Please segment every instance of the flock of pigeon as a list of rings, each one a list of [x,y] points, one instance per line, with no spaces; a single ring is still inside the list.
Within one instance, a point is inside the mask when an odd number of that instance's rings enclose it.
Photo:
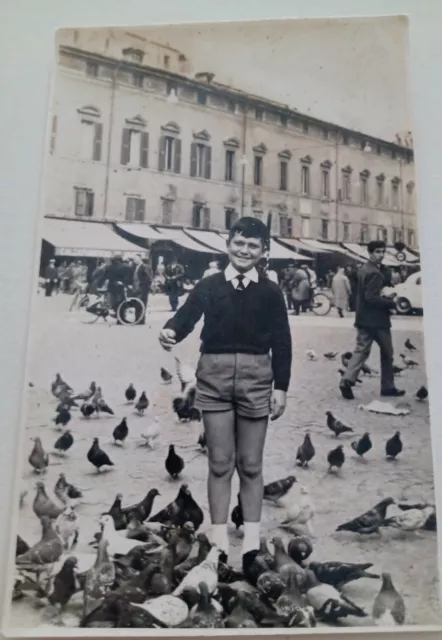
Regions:
[[[81,627],[146,628],[312,628],[318,623],[337,625],[346,617],[352,621],[370,616],[379,626],[402,625],[406,620],[405,604],[389,573],[378,575],[370,571],[373,563],[319,562],[311,560],[315,538],[312,527],[316,509],[305,486],[294,493],[297,483],[294,475],[267,484],[264,489],[264,500],[284,510],[279,528],[291,536],[285,544],[278,534],[268,541],[262,536],[260,549],[251,563],[239,570],[231,566],[228,560],[201,530],[205,516],[187,484],[181,484],[173,501],[158,511],[153,510],[159,491],[153,487],[135,504],[123,506],[123,497],[119,492],[108,510],[100,514],[100,528],[89,545],[97,550],[88,554],[74,553],[80,535],[79,516],[83,495],[61,472],[50,496],[44,482],[38,479],[32,509],[41,524],[41,539],[30,547],[21,531],[17,536],[13,601],[29,598],[50,613],[53,624],[66,625],[64,615],[70,610],[77,613],[76,623]],[[421,530],[437,531],[435,506],[427,503],[397,503],[388,496],[367,511],[337,527],[337,531],[347,531],[360,536],[374,534],[380,536],[383,527],[392,527],[406,532]],[[115,415],[94,381],[85,392],[76,393],[58,373],[50,389],[58,402],[54,425],[64,430],[54,445],[54,451],[64,457],[75,444],[75,438],[68,426],[72,411],[79,410],[85,420],[99,420],[102,413]],[[201,415],[194,405],[196,379],[193,369],[175,358],[180,391],[171,404],[179,421],[201,421]],[[370,613],[350,599],[342,589],[362,577],[381,581]],[[114,466],[111,457],[102,449],[98,437],[93,437],[86,456],[97,472]],[[51,460],[37,436],[28,460],[36,474],[43,476]],[[171,480],[179,480],[186,464],[171,443],[164,463]],[[307,468],[316,454],[311,435],[307,432],[295,458],[299,466]],[[132,384],[123,393],[138,414],[143,415],[150,405],[145,391],[139,395]],[[340,444],[327,454],[328,472],[339,474],[345,461],[344,446]],[[354,432],[328,410],[325,425],[336,437]],[[404,447],[398,431],[385,444],[386,459],[396,460]],[[352,450],[361,458],[369,453],[372,447],[370,435],[366,433],[351,443]],[[141,436],[145,445],[153,450],[160,435],[160,426],[154,421]],[[114,443],[124,447],[130,430],[124,417],[112,431]],[[244,526],[240,495],[230,516],[237,530]],[[172,384],[174,376],[162,367],[160,373],[163,384]],[[207,450],[202,430],[197,444],[203,454]],[[423,402],[429,393],[422,386],[416,398]],[[412,367],[418,364],[404,355],[404,367]],[[343,353],[341,360],[345,369],[351,354]],[[399,513],[391,516],[387,509],[395,503]],[[337,352],[323,354],[327,360],[336,360]],[[20,507],[25,503],[26,489],[20,493]],[[306,356],[311,360],[317,359],[316,353],[309,351]],[[405,346],[410,351],[415,347],[407,340]],[[367,366],[363,372],[371,376],[372,370]]]

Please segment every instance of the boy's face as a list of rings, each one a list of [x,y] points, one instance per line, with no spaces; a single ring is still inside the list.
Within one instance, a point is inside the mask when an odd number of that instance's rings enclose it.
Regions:
[[[237,269],[240,272],[246,272],[256,266],[264,254],[264,247],[261,238],[247,238],[242,235],[237,233],[229,242],[227,245],[229,260],[233,267]]]

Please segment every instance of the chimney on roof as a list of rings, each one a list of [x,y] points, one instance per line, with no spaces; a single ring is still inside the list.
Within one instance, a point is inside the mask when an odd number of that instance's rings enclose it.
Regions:
[[[201,82],[206,82],[207,84],[211,84],[215,76],[215,74],[210,72],[199,72],[195,74],[195,79]]]

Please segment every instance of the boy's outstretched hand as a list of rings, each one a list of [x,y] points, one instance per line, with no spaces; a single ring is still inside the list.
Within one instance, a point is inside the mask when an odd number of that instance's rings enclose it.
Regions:
[[[159,341],[161,345],[165,350],[170,351],[176,343],[176,334],[174,330],[170,329],[161,329],[159,336]]]
[[[286,392],[281,390],[273,390],[271,401],[271,420],[273,421],[279,418],[284,413],[286,406]]]

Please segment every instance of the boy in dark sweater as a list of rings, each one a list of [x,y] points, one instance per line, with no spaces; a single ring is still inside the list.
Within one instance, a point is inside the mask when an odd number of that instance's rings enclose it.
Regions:
[[[231,493],[231,481],[236,467],[240,481],[240,496],[244,520],[243,563],[251,561],[259,548],[263,487],[262,462],[269,415],[273,421],[282,415],[286,406],[286,393],[289,385],[291,366],[291,337],[286,308],[280,288],[266,277],[258,274],[256,267],[269,247],[269,234],[266,226],[255,218],[243,217],[230,230],[227,245],[229,264],[225,270],[205,278],[196,285],[185,303],[165,325],[159,336],[160,343],[167,350],[185,338],[204,314],[204,323],[201,335],[201,354],[196,373],[197,380],[196,405],[202,410],[209,457],[208,498],[212,524],[212,542],[228,555],[227,524]]]

